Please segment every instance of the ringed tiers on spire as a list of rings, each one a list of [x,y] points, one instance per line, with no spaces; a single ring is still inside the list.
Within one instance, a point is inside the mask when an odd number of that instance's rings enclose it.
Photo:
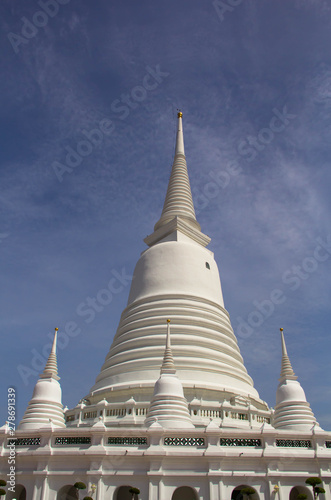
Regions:
[[[174,374],[176,373],[171,347],[170,338],[170,321],[168,318],[167,323],[167,329],[166,346],[161,370],[161,374],[165,373]]]
[[[155,385],[153,398],[149,407],[145,422],[145,426],[149,426],[156,422],[163,427],[168,428],[194,428],[188,409],[188,404],[183,392],[183,388],[181,383],[177,376],[172,353],[170,341],[170,319],[167,322],[167,329],[166,346],[160,376]]]
[[[314,425],[316,429],[320,429],[315,417],[306,398],[305,392],[298,381],[295,375],[290,361],[288,356],[282,327],[281,329],[282,359],[280,379],[276,394],[276,403],[273,424],[275,428],[282,429],[310,431]]]
[[[204,246],[208,245],[210,238],[202,233],[200,225],[196,219],[186,162],[184,145],[182,119],[182,113],[178,112],[178,123],[175,150],[175,155],[170,178],[161,217],[154,227],[154,233],[149,236],[144,240],[147,245],[151,246],[161,239],[175,230],[181,231],[183,233],[194,239]]]
[[[53,345],[44,370],[34,388],[32,397],[21,421],[18,427],[19,430],[32,429],[38,429],[41,427],[52,425],[55,427],[65,427],[65,422],[62,401],[62,391],[59,382],[56,351],[57,337],[58,328],[56,328],[54,335]]]
[[[283,328],[280,328],[281,337],[282,351],[282,358],[280,380],[281,381],[286,379],[290,380],[297,380],[297,376],[295,376],[290,360],[288,356],[283,332]]]

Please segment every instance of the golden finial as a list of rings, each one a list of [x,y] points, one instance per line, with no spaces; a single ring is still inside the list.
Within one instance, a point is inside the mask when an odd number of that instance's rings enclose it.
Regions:
[[[177,116],[179,117],[177,118],[182,118],[183,114],[181,111],[179,111]]]
[[[283,328],[280,328],[280,331],[283,332]]]
[[[167,319],[167,323],[170,323],[171,320],[169,319]]]
[[[58,331],[59,330],[56,326],[55,329],[55,331]]]

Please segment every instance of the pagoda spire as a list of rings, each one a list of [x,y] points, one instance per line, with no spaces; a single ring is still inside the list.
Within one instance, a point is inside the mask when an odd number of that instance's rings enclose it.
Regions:
[[[145,421],[145,426],[150,427],[156,420],[161,427],[169,428],[194,428],[188,409],[188,404],[183,392],[183,388],[181,383],[176,374],[170,341],[170,321],[168,318],[167,323],[167,330],[166,345],[159,379],[155,382],[153,400],[152,398]]]
[[[276,394],[276,403],[273,421],[273,426],[278,429],[282,429],[306,431],[310,431],[314,428],[321,430],[307,400],[305,393],[295,375],[290,361],[288,356],[283,332],[283,328],[280,328],[282,349],[282,359],[280,379]]]
[[[154,232],[143,240],[149,247],[167,238],[173,240],[178,240],[184,235],[199,244],[205,247],[209,244],[210,238],[201,232],[200,224],[197,222],[193,202],[190,184],[185,156],[182,121],[182,112],[178,112],[178,122],[175,149],[175,155],[162,213],[160,218],[154,227]]]
[[[184,148],[183,130],[182,121],[182,112],[178,112],[178,123],[175,150],[175,156],[169,183],[161,217],[155,225],[154,230],[155,231],[165,225],[172,220],[177,217],[183,220],[195,229],[202,230],[196,219],[192,196],[188,174]]]
[[[289,358],[288,355],[283,332],[283,328],[280,328],[281,337],[282,351],[282,358],[281,367],[280,380],[287,379],[295,380],[298,378],[296,377],[294,372]]]
[[[168,319],[167,322],[167,329],[166,346],[162,365],[161,370],[161,374],[166,373],[175,374],[176,372],[172,353],[170,337],[170,319]]]
[[[43,372],[40,376],[40,378],[47,378],[51,377],[55,379],[55,380],[59,380],[58,374],[57,357],[56,353],[57,341],[57,336],[58,328],[55,328],[54,338],[53,341],[52,348]]]
[[[62,391],[59,382],[56,351],[57,341],[57,336],[58,328],[55,328],[54,338],[50,354],[46,363],[44,371],[40,374],[39,378],[34,388],[33,394],[18,428],[20,429],[38,429],[45,426],[65,427],[65,422],[62,401]]]
[[[178,125],[176,139],[175,152],[175,156],[179,154],[181,154],[185,156],[184,144],[183,131],[182,119],[183,113],[179,111],[177,115],[178,119]]]

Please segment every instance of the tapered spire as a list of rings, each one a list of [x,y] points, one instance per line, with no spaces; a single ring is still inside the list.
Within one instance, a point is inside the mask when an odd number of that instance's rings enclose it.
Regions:
[[[55,330],[52,348],[43,372],[40,376],[40,378],[46,378],[51,377],[57,380],[59,380],[58,373],[57,358],[56,354],[57,340],[57,336],[58,328],[55,328]]]
[[[283,332],[283,328],[280,328],[281,337],[282,351],[282,360],[281,369],[280,380],[284,379],[285,378],[291,378],[291,379],[296,381],[297,377],[294,372],[289,358],[288,355],[286,346]]]
[[[170,319],[168,319],[167,322],[167,330],[166,347],[165,349],[163,361],[161,369],[161,374],[166,373],[168,373],[175,374],[176,372],[172,353],[170,337]]]
[[[183,115],[182,112],[178,112],[177,116],[178,118],[178,126],[176,140],[175,152],[175,156],[179,154],[181,154],[185,156],[184,143],[183,133],[182,118]]]
[[[61,427],[65,427],[65,422],[62,401],[62,393],[58,374],[56,350],[58,328],[55,328],[54,338],[51,350],[43,372],[41,374],[34,388],[32,397],[21,421],[19,425],[19,429],[38,429],[45,426]]]
[[[143,240],[148,246],[152,246],[172,234],[172,239],[178,239],[178,234],[184,235],[199,244],[205,247],[209,244],[210,238],[201,232],[201,228],[196,219],[185,156],[182,121],[182,112],[179,112],[175,150],[175,155],[169,182],[161,217],[154,227],[154,232]]]
[[[155,224],[154,231],[155,231],[177,217],[185,221],[200,231],[201,229],[196,219],[192,196],[185,157],[182,120],[182,113],[178,112],[178,122],[175,152],[175,156],[165,201],[160,220]]]

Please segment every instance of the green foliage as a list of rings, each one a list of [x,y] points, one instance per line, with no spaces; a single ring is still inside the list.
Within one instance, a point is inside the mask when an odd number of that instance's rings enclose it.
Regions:
[[[140,492],[140,490],[138,488],[132,487],[129,490],[129,492],[132,494],[132,498],[134,498],[134,495],[138,495]]]
[[[89,496],[85,496],[83,500],[93,500],[93,498]]]
[[[246,495],[249,496],[254,494],[255,493],[255,489],[251,487],[248,486],[243,488],[240,491],[240,492],[242,495]]]
[[[308,496],[307,494],[301,493],[297,495],[297,500],[306,500]]]
[[[86,489],[86,487],[85,483],[81,482],[76,482],[74,485],[74,486],[77,490],[82,489],[80,490]]]
[[[7,484],[7,482],[5,480],[1,479],[0,480],[0,486],[3,487],[1,486],[6,486]]]
[[[322,482],[322,480],[318,477],[311,477],[307,479],[306,479],[305,483],[313,487],[313,488],[319,484],[323,483]]]
[[[0,497],[6,495],[6,491],[4,489],[0,489]]]
[[[312,486],[313,490],[314,498],[316,500],[319,494],[321,493],[325,493],[325,492],[324,488],[317,486],[322,483],[322,480],[318,477],[311,477],[306,479],[305,483],[311,486]]]

